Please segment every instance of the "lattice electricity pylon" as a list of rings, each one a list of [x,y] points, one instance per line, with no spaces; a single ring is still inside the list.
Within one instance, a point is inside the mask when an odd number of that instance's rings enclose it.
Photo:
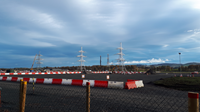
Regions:
[[[86,52],[82,50],[82,46],[80,51],[78,51],[82,54],[77,56],[78,57],[80,57],[80,60],[78,60],[80,63],[80,70],[82,71],[84,69],[86,71],[84,64],[85,60],[84,61],[83,57],[87,57],[83,55],[83,52]]]
[[[125,58],[124,60],[123,55],[126,55],[122,53],[123,48],[122,47],[122,43],[120,43],[120,47],[116,48],[119,49],[119,53],[116,54],[120,56],[119,57],[117,60],[119,64],[120,67],[121,65],[121,69],[124,74],[124,71],[127,71],[124,64]]]
[[[39,60],[35,63],[37,64],[37,69],[40,69],[41,68],[41,64],[42,64],[44,63],[40,61],[45,59],[42,59],[41,56],[43,55],[40,54],[40,50],[38,56],[37,54],[38,58],[35,60]]]

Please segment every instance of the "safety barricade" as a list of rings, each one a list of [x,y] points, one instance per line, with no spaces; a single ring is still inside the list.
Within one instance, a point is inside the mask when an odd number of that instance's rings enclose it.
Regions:
[[[126,82],[125,87],[125,89],[132,89],[137,88],[136,83],[135,85],[135,81],[129,81],[131,82]]]
[[[73,79],[72,80],[72,85],[78,86],[82,86],[83,80]]]
[[[59,86],[62,82],[62,79],[52,79],[52,84],[59,84]]]
[[[123,89],[124,87],[124,82],[110,81],[108,81],[108,88],[114,88]]]
[[[94,80],[83,80],[82,86],[86,86],[86,82],[90,82],[90,86],[93,87],[94,87]]]
[[[94,83],[94,87],[102,87],[107,88],[108,86],[108,81],[103,81],[95,80]]]
[[[45,78],[44,80],[44,84],[52,84],[52,78]]]
[[[62,79],[62,83],[60,84],[68,85],[72,85],[72,79]]]

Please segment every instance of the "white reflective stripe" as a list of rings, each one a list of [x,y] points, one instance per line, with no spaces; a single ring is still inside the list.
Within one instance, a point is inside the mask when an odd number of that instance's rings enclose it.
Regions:
[[[52,78],[44,78],[44,84],[52,84]]]
[[[39,73],[34,73],[37,74]]]
[[[50,74],[50,72],[46,73],[49,74]]]
[[[108,81],[108,88],[116,88],[123,89],[124,87],[124,82],[110,81]]]
[[[18,77],[17,82],[18,82],[22,79],[24,78],[22,77]]]
[[[0,80],[4,79],[2,78],[4,77],[0,77]]]
[[[46,74],[44,72],[40,74]]]
[[[6,81],[11,81],[12,77],[7,77]]]
[[[18,75],[18,73],[14,73],[14,75]]]
[[[56,74],[54,71],[53,74]]]
[[[83,80],[82,86],[86,86],[86,82],[90,82],[90,86],[93,87],[94,87],[94,80]]]
[[[71,85],[72,83],[72,79],[62,79],[62,83],[61,84],[67,85]]]
[[[29,75],[33,73],[28,73]]]
[[[10,73],[5,73],[5,75],[10,75]]]
[[[20,73],[23,75],[25,75],[25,73]]]

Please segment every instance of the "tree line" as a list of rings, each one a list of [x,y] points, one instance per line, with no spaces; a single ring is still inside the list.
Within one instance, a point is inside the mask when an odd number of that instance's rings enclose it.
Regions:
[[[133,65],[125,65],[126,70],[129,71],[146,71],[150,69],[154,70],[154,71],[171,72],[180,72],[178,71],[186,72],[190,72],[199,71],[200,69],[200,65],[193,65],[177,67],[163,66],[147,66],[143,65],[139,66]],[[96,71],[104,71],[108,70],[113,71],[121,71],[121,66],[117,65],[103,66],[105,65],[99,66],[101,65],[94,65],[92,66],[85,66],[86,71],[87,70]],[[75,70],[79,71],[80,70],[80,66],[71,66],[55,67],[51,67],[45,66],[47,67],[43,67],[40,69],[60,69],[62,70],[77,71]],[[11,69],[17,70],[30,70],[30,68],[13,68]],[[1,69],[0,70],[8,70],[4,68],[3,68]],[[33,68],[36,69],[38,68]],[[10,69],[12,68],[8,68]]]

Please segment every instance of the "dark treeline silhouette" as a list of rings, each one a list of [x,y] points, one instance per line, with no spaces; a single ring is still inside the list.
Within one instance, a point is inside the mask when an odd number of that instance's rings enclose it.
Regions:
[[[125,65],[126,70],[129,71],[146,71],[150,69],[155,70],[153,71],[172,72],[178,72],[180,71],[180,67],[161,66],[152,66],[154,65],[150,66],[142,65],[138,66],[134,65]],[[122,68],[118,65],[113,65],[107,66],[101,65],[103,66],[98,65],[95,65],[91,66],[85,66],[86,70],[97,71],[104,71],[108,70],[113,71],[120,71],[121,69]],[[57,69],[73,71],[78,71],[80,70],[80,66],[70,66],[54,67],[50,67],[46,66],[46,67],[41,68],[44,69]],[[181,66],[181,71],[184,72],[190,72],[199,71],[200,69],[200,65],[191,65],[187,66]],[[0,70],[14,69],[15,70],[30,70],[30,68],[0,68]],[[36,69],[38,68],[33,68]]]

